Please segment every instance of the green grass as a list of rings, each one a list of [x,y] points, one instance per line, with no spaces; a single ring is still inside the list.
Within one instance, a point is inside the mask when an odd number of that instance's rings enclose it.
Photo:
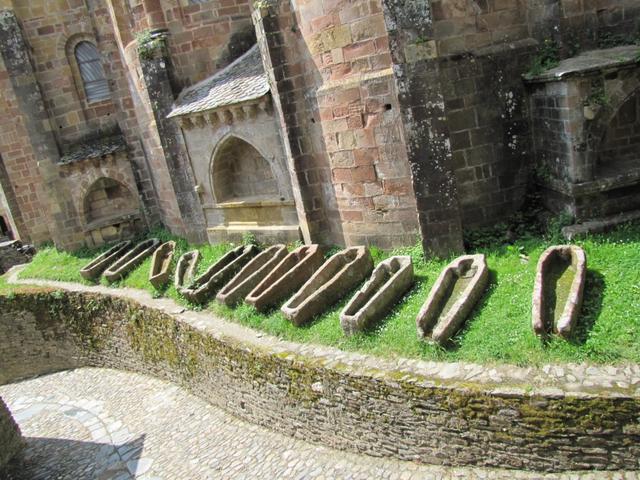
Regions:
[[[391,253],[412,255],[416,277],[416,285],[374,331],[349,337],[344,337],[339,322],[339,313],[351,295],[306,327],[295,327],[282,316],[278,309],[263,316],[246,304],[232,309],[211,302],[207,307],[214,314],[288,340],[331,345],[345,350],[360,351],[388,357],[396,356],[455,361],[460,360],[484,363],[539,364],[547,362],[588,362],[607,363],[640,362],[640,271],[637,267],[640,250],[640,225],[626,225],[609,234],[593,236],[576,242],[586,250],[589,268],[583,308],[574,338],[569,342],[555,338],[543,344],[533,333],[531,326],[531,296],[538,257],[550,243],[542,238],[529,238],[516,245],[478,249],[486,255],[491,274],[491,284],[486,294],[449,347],[443,348],[417,340],[415,317],[441,270],[451,260],[424,260],[418,247],[402,249]],[[98,252],[63,253],[51,248],[44,248],[22,274],[22,278],[38,278],[82,282],[78,270]],[[188,306],[171,285],[165,292],[158,292],[147,282],[150,260],[148,260],[117,285],[144,289],[158,296],[168,296]],[[232,245],[198,246],[203,255],[200,272],[230,249]],[[177,255],[193,248],[183,240],[178,240]],[[376,263],[390,255],[375,249],[371,249]],[[153,232],[164,241],[172,237],[164,232]],[[525,262],[519,255],[524,252],[529,259]]]

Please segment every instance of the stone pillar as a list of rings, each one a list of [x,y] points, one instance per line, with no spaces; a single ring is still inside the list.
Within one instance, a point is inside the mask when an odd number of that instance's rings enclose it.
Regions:
[[[441,256],[463,251],[461,214],[454,172],[449,129],[445,106],[442,81],[433,32],[430,0],[382,0],[394,67],[394,73],[402,116],[409,161],[412,171],[412,180],[416,197],[419,222],[425,252]]]
[[[296,30],[294,15],[289,1],[282,1],[269,6],[256,9],[253,16],[257,39],[263,58],[265,68],[269,79],[274,106],[281,128],[285,153],[291,176],[293,192],[300,226],[305,242],[336,243],[344,243],[341,229],[329,220],[327,210],[337,210],[335,203],[335,192],[331,190],[330,170],[324,152],[320,152],[312,145],[313,138],[309,131],[319,132],[317,125],[313,128],[308,124],[309,116],[305,95],[305,88],[300,83],[300,78],[303,74],[303,60],[297,51],[295,34]]]
[[[172,119],[167,119],[174,101],[174,95],[171,79],[171,61],[167,47],[165,33],[157,33],[149,44],[141,46],[144,53],[139,56],[145,84],[163,151],[172,185],[177,199],[178,206],[184,227],[184,234],[189,241],[196,242],[206,242],[206,227],[203,210],[195,189],[196,182],[184,146],[181,141],[181,134],[178,124]]]
[[[48,207],[50,218],[49,231],[57,247],[70,250],[76,249],[84,245],[84,239],[75,209],[71,200],[71,195],[60,175],[56,162],[59,157],[59,150],[53,134],[51,124],[47,114],[42,96],[28,52],[29,48],[24,38],[17,18],[12,10],[3,10],[0,14],[0,48],[7,72],[10,78],[26,130],[35,155],[49,201],[47,206],[39,206],[43,208]]]
[[[5,478],[4,474],[8,463],[18,455],[24,446],[24,442],[18,426],[12,418],[11,413],[1,397],[0,398],[0,477]]]

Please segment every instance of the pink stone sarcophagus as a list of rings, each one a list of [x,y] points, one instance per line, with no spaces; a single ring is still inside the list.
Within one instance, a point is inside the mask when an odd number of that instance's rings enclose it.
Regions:
[[[86,279],[89,280],[97,278],[111,265],[125,254],[131,246],[131,241],[124,241],[119,243],[118,243],[94,259],[80,270],[81,276]]]
[[[193,250],[183,254],[178,260],[174,277],[174,286],[179,293],[186,285],[190,285],[192,283],[196,273],[197,267],[201,257],[199,250]]]
[[[266,249],[253,258],[249,263],[220,290],[216,296],[216,300],[220,303],[232,307],[240,302],[268,275],[271,270],[287,256],[287,250],[285,245],[275,245]]]
[[[288,254],[246,297],[245,301],[260,311],[264,311],[284,300],[303,285],[316,270],[322,265],[324,258],[318,244],[299,247]]]
[[[532,324],[534,332],[538,335],[543,336],[553,332],[564,338],[569,337],[573,331],[582,305],[584,288],[587,268],[586,255],[583,249],[574,245],[551,246],[544,251],[538,262],[532,301]]]
[[[406,292],[414,282],[414,276],[411,256],[394,256],[383,261],[377,265],[368,281],[351,299],[340,314],[340,323],[345,334],[349,335],[366,330],[374,325],[377,321],[381,320]]]
[[[172,260],[174,255],[176,244],[174,241],[169,241],[159,246],[153,253],[151,265],[149,273],[149,281],[156,289],[160,289],[169,281]]]
[[[345,249],[331,256],[308,280],[293,297],[288,300],[281,308],[282,313],[296,326],[303,325],[322,313],[364,280],[370,273],[373,268],[373,262],[369,250],[363,246]]]
[[[244,267],[260,250],[254,245],[247,246],[240,246],[227,253],[221,258],[207,269],[204,273],[194,280],[192,284],[187,288],[183,288],[180,292],[185,298],[191,302],[200,304],[204,303],[212,296],[228,281]]]
[[[430,292],[416,319],[418,334],[419,338],[429,338],[436,343],[443,345],[453,336],[457,333],[472,310],[487,288],[489,279],[489,271],[483,254],[460,256],[450,263],[441,273]]]
[[[110,282],[114,282],[123,278],[138,266],[148,257],[153,254],[153,253],[160,243],[160,242],[156,237],[139,243],[132,249],[113,263],[103,274],[106,279]]]

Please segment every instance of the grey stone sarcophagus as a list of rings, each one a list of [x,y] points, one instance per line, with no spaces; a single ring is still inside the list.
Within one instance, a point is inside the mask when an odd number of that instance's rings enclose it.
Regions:
[[[127,275],[153,253],[160,243],[160,242],[156,237],[139,243],[132,249],[128,251],[125,255],[121,257],[104,272],[104,277],[110,282],[114,282],[123,278]]]
[[[149,282],[157,289],[162,288],[169,281],[172,260],[174,255],[176,244],[174,241],[170,241],[163,244],[156,249],[153,254],[149,275]]]
[[[483,254],[460,256],[453,261],[443,270],[430,292],[416,319],[418,334],[419,338],[428,338],[443,346],[459,330],[470,313],[487,288],[489,277],[489,271]]]
[[[201,256],[199,250],[193,250],[183,254],[178,260],[174,277],[174,285],[177,291],[179,292],[187,285],[191,284],[195,275]]]
[[[181,289],[180,293],[187,299],[192,302],[202,304],[217,292],[220,288],[243,268],[260,250],[254,245],[247,246],[240,246],[227,253],[221,258],[207,269],[204,273],[194,280],[189,287]]]
[[[301,246],[288,254],[246,297],[245,301],[253,306],[259,311],[263,311],[277,304],[299,289],[322,264],[324,260],[322,253],[318,245]]]
[[[260,283],[271,270],[287,256],[287,250],[285,245],[274,245],[261,252],[245,265],[243,269],[234,277],[220,290],[216,296],[216,300],[220,303],[231,307],[243,301],[247,294]]]
[[[124,255],[131,246],[131,241],[124,241],[119,243],[118,243],[94,259],[80,270],[81,276],[86,279],[89,280],[97,278],[113,263]]]
[[[294,325],[299,326],[308,322],[316,316],[322,313],[350,291],[367,277],[373,269],[373,262],[369,250],[363,246],[345,249],[331,256],[308,280],[293,297],[282,306],[281,311]]]
[[[583,249],[574,245],[551,246],[544,251],[538,262],[532,301],[532,326],[535,333],[541,337],[555,331],[559,336],[566,338],[570,336],[576,324],[581,309],[587,268],[586,255]]]
[[[414,281],[414,275],[411,257],[407,256],[394,256],[383,261],[376,266],[370,278],[364,285],[351,299],[340,314],[341,327],[347,336],[367,329],[373,326],[377,321],[381,320],[406,292],[412,285]]]

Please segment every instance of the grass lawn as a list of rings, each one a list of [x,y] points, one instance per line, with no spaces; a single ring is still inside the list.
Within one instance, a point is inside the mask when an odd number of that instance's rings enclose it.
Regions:
[[[486,255],[491,274],[491,286],[451,345],[447,349],[419,341],[416,334],[415,317],[441,270],[450,260],[424,260],[418,246],[387,253],[371,249],[376,263],[392,254],[408,254],[413,257],[416,285],[374,331],[347,338],[343,335],[339,322],[339,314],[351,294],[307,327],[294,327],[276,310],[264,316],[245,304],[231,310],[212,301],[206,308],[217,315],[289,340],[331,345],[347,350],[354,350],[385,356],[397,356],[454,361],[461,360],[485,363],[537,364],[552,362],[640,363],[640,271],[637,267],[640,256],[640,224],[622,226],[611,233],[589,237],[575,242],[585,248],[589,268],[583,308],[574,338],[569,342],[555,338],[545,345],[533,334],[531,326],[531,296],[538,256],[552,243],[541,238],[529,238],[514,245],[477,249]],[[86,251],[71,254],[44,247],[23,272],[21,278],[39,278],[86,283],[77,271],[98,253]],[[115,285],[145,289],[157,296],[170,297],[189,307],[171,285],[165,291],[157,292],[147,281],[150,264],[149,259],[125,279]],[[200,272],[230,249],[231,245],[197,246],[201,253]],[[195,247],[177,238],[177,256]],[[176,239],[165,232],[153,232],[160,240]],[[0,294],[4,286],[0,276]],[[521,259],[521,253],[528,257],[528,261]]]

